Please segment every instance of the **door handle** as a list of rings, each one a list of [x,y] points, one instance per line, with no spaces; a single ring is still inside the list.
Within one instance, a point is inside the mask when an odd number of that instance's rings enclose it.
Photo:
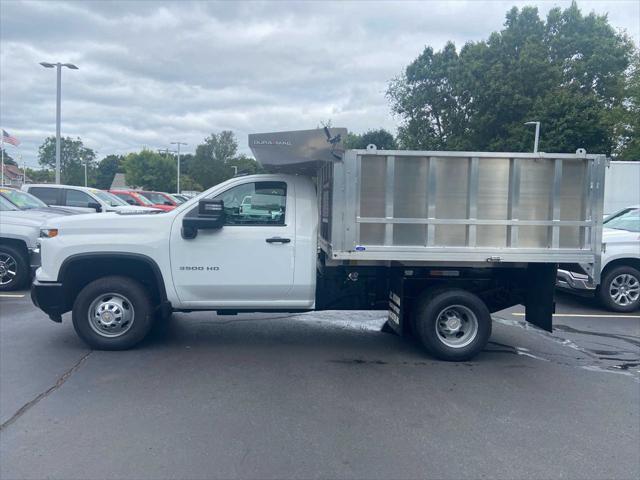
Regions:
[[[267,238],[266,241],[268,243],[290,243],[291,241],[292,240],[288,238],[276,237],[270,237],[272,238]]]

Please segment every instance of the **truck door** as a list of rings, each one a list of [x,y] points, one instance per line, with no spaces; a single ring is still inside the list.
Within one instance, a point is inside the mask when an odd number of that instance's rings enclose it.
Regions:
[[[171,263],[174,285],[181,302],[197,307],[211,307],[224,308],[262,306],[267,302],[274,302],[274,306],[285,304],[293,286],[295,253],[295,206],[293,185],[283,181],[253,181],[233,185],[211,198],[223,200],[226,219],[223,228],[212,230],[199,230],[195,239],[184,239],[181,233],[182,219],[185,215],[197,215],[198,205],[177,216],[171,235]]]

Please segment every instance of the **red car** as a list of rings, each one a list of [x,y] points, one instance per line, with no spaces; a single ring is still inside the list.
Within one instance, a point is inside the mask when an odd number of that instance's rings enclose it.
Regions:
[[[131,190],[109,190],[109,192],[115,195],[126,202],[130,205],[136,205],[148,207],[153,207],[161,210],[168,211],[173,210],[176,206],[171,206],[164,203],[165,202],[157,204],[151,201],[139,191]]]
[[[171,206],[172,209],[176,207],[180,204],[170,194],[162,192],[148,191],[140,191],[139,193],[145,197],[155,205],[160,205]]]

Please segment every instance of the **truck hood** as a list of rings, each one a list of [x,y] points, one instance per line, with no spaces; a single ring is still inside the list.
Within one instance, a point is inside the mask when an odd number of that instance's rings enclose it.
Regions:
[[[0,212],[0,223],[7,224],[39,227],[39,226],[43,224],[48,220],[54,218],[62,218],[59,213],[49,212],[42,210],[21,210],[19,211],[4,211]]]
[[[122,211],[84,214],[52,218],[48,219],[45,225],[46,228],[59,228],[61,236],[66,233],[83,234],[87,233],[94,234],[121,234],[130,232],[137,233],[144,229],[153,228],[160,223],[166,223],[168,229],[174,216],[162,215],[158,214],[160,210],[148,209],[146,211],[136,210],[135,208]]]
[[[602,242],[609,244],[620,243],[624,243],[636,241],[640,241],[640,232],[633,232],[625,230],[613,229],[607,228],[603,228]]]
[[[128,205],[126,206],[120,206],[108,207],[108,211],[120,212],[125,213],[135,213],[137,212],[142,213],[151,213],[163,211],[157,208],[141,206]]]

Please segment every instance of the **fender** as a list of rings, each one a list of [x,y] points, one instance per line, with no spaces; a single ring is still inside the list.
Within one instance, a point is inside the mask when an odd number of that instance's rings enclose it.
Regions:
[[[161,270],[155,261],[151,258],[145,255],[135,253],[117,252],[90,252],[71,255],[64,260],[58,272],[58,282],[63,283],[68,270],[72,264],[79,260],[96,259],[113,259],[141,261],[150,267],[153,273],[161,302],[166,304],[167,298],[166,289]]]

